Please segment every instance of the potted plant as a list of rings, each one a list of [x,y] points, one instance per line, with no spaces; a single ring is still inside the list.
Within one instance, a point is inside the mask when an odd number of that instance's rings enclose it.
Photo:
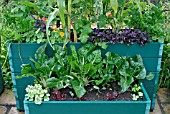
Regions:
[[[33,62],[30,64],[23,64],[21,73],[23,73],[21,77],[25,77],[33,76],[35,80],[34,86],[29,85],[26,89],[27,93],[24,103],[25,113],[28,114],[49,113],[49,109],[51,113],[55,113],[59,112],[64,114],[73,113],[84,113],[86,110],[89,113],[112,113],[116,114],[118,113],[123,114],[125,110],[129,114],[133,114],[134,112],[144,114],[149,114],[150,105],[150,101],[145,89],[141,82],[138,85],[137,80],[146,78],[150,80],[153,78],[153,74],[146,75],[146,70],[143,64],[143,61],[140,55],[137,55],[135,59],[127,56],[120,56],[117,54],[109,52],[106,53],[104,58],[102,60],[101,50],[96,48],[93,44],[87,44],[76,50],[75,46],[73,45],[70,46],[70,54],[68,54],[68,49],[62,47],[58,45],[54,45],[55,51],[53,57],[48,57],[45,53],[46,44],[37,49],[35,55],[35,59],[31,58],[29,59]]]
[[[83,44],[81,43],[92,42],[102,48],[102,56],[103,58],[106,52],[113,52],[121,55],[135,57],[136,54],[140,54],[143,58],[147,73],[154,72],[155,78],[151,81],[141,80],[145,86],[150,98],[152,99],[152,104],[151,109],[155,108],[154,107],[154,103],[156,95],[156,91],[158,79],[159,74],[163,47],[163,43],[154,42],[148,43],[149,39],[148,34],[151,36],[150,41],[158,41],[162,42],[163,36],[163,32],[161,25],[163,21],[163,13],[160,7],[149,3],[141,2],[137,1],[133,1],[125,2],[124,0],[121,2],[116,0],[114,1],[104,1],[100,0],[92,1],[84,1],[68,0],[68,2],[61,0],[55,2],[52,0],[49,2],[45,1],[41,2],[26,2],[28,1],[20,2],[15,1],[9,4],[3,12],[3,17],[5,25],[2,29],[10,31],[4,36],[8,36],[10,41],[11,40],[18,43],[9,43],[8,47],[9,51],[9,59],[11,68],[14,87],[15,96],[17,101],[17,107],[19,110],[23,110],[23,106],[22,102],[24,98],[25,91],[25,87],[29,84],[33,84],[34,79],[31,77],[27,77],[24,79],[15,79],[16,75],[21,75],[21,67],[22,63],[30,63],[29,57],[34,56],[36,50],[46,42],[49,44],[46,49],[47,56],[53,56],[54,45],[56,42],[68,47],[70,51],[70,45],[73,44],[76,46],[76,49],[80,48]],[[159,12],[161,15],[154,16],[158,14],[152,12]],[[159,18],[155,18],[159,16]],[[31,43],[36,42],[38,43]]]

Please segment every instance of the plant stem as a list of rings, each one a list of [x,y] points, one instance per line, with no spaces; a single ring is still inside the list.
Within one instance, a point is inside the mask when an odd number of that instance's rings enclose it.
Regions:
[[[77,33],[75,29],[73,29],[74,35],[74,42],[77,42]]]
[[[71,38],[71,30],[70,32],[71,28],[71,9],[72,5],[70,4],[72,4],[72,0],[68,0],[68,38],[70,42]]]

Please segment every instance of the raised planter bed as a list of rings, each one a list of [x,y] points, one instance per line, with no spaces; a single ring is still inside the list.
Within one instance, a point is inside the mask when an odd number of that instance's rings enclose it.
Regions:
[[[156,91],[158,84],[159,74],[161,62],[163,48],[163,44],[154,42],[156,43],[151,43],[147,44],[144,46],[140,46],[136,44],[130,46],[126,46],[128,45],[117,43],[119,44],[109,44],[108,48],[106,50],[102,50],[102,55],[103,55],[107,52],[112,52],[116,53],[120,55],[135,57],[136,54],[140,54],[142,56],[144,64],[146,68],[147,72],[154,72],[155,74],[155,78],[152,80],[151,81],[143,80],[142,81],[146,89],[146,90],[149,94],[150,99],[152,99],[151,111],[152,110],[153,110],[156,97]],[[30,43],[11,43],[13,44],[9,44],[9,54],[10,66],[12,73],[12,77],[14,86],[14,90],[17,103],[17,109],[20,110],[24,110],[23,106],[23,102],[25,94],[25,87],[29,84],[33,84],[33,78],[30,77],[26,79],[16,79],[15,76],[20,75],[21,71],[21,66],[24,62],[24,64],[30,63],[30,59],[29,61],[30,56],[33,57],[37,49],[44,44]],[[69,43],[68,46],[69,48],[69,45],[75,45],[77,49],[81,47],[83,45],[80,43]],[[52,56],[52,50],[48,45],[48,47],[46,51],[49,56]]]
[[[148,95],[142,83],[140,83],[143,93],[144,93],[143,100],[139,101],[43,101],[41,105],[37,105],[33,103],[35,102],[31,102],[24,100],[24,104],[25,114],[53,114],[57,113],[66,114],[87,114],[85,113],[92,114],[98,114],[96,113],[103,114],[143,114],[149,114],[150,106],[151,101],[150,100]]]
[[[2,93],[4,89],[4,84],[3,79],[2,75],[3,77],[2,73],[1,64],[0,66],[0,95]]]

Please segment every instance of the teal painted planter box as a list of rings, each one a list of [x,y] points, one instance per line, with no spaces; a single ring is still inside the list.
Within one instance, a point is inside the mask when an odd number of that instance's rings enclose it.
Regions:
[[[3,76],[1,66],[0,64],[0,94],[3,92],[4,88]]]
[[[108,44],[108,48],[105,50],[101,49],[102,51],[102,55],[103,57],[106,52],[113,52],[123,56],[129,56],[134,57],[137,55],[135,54],[140,54],[142,56],[144,64],[146,68],[147,72],[154,72],[155,74],[155,78],[152,80],[151,81],[143,80],[142,81],[146,89],[146,90],[149,94],[150,99],[152,99],[152,103],[151,110],[153,110],[156,96],[156,92],[158,84],[160,67],[161,65],[161,61],[163,48],[163,44],[161,43],[153,42],[148,44],[147,44],[144,46],[140,46],[137,44],[135,44],[128,46],[124,44],[116,43],[118,44]],[[11,45],[10,43],[8,47],[9,51],[9,58],[10,68],[12,72],[12,79],[14,86],[16,102],[17,102],[17,109],[20,110],[24,110],[23,107],[23,102],[20,101],[24,100],[25,92],[25,87],[29,84],[33,84],[33,78],[30,77],[26,79],[16,79],[15,77],[21,73],[21,65],[24,64],[22,63],[27,64],[31,62],[29,59],[31,55],[33,58],[36,51],[43,43],[39,44],[35,43],[12,43]],[[67,46],[69,49],[70,45],[75,45],[76,49],[78,49],[83,45],[80,43],[69,43]],[[46,51],[47,55],[52,56],[53,56],[53,52],[49,45],[48,44]],[[61,43],[58,45],[62,45]]]
[[[142,90],[144,94],[144,96],[143,100],[139,101],[50,101],[44,102],[40,105],[33,104],[35,103],[24,100],[24,104],[25,114],[58,114],[56,113],[65,114],[149,114],[150,106],[151,101],[150,100],[144,87],[141,82],[141,84]]]

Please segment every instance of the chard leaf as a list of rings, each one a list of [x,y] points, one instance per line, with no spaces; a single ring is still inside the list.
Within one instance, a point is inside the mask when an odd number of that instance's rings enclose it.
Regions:
[[[88,62],[92,62],[92,64],[97,64],[101,62],[102,60],[101,54],[101,50],[96,50],[94,51],[89,55],[87,59],[88,59]]]
[[[57,61],[60,65],[64,66],[64,62],[66,62],[66,53],[67,53],[65,49],[62,47],[58,45],[56,45],[54,46],[55,52],[55,56],[57,60]]]
[[[22,75],[31,76],[35,76],[33,75],[35,71],[34,70],[31,65],[32,64],[22,64],[21,68],[22,67],[21,73]]]
[[[81,61],[82,65],[83,65],[88,62],[87,59],[88,57],[92,52],[95,48],[95,46],[94,45],[89,43],[90,44],[87,44],[81,47],[78,51],[79,61]]]
[[[154,77],[154,73],[150,72],[146,77],[147,80],[152,80]]]
[[[39,60],[41,60],[47,58],[46,54],[45,53],[45,49],[47,45],[45,44],[41,46],[37,49],[37,50],[35,54],[35,58]]]
[[[94,80],[94,81],[97,86],[103,83],[104,79],[99,79],[101,80]]]
[[[106,42],[98,42],[100,43],[96,43],[103,49],[107,49],[108,46],[107,46]]]
[[[74,57],[74,60],[79,61],[78,59],[78,55],[76,49],[74,45],[72,45],[70,46],[71,50],[71,55],[73,59]]]
[[[89,37],[89,35],[85,34],[82,33],[78,39],[82,42],[81,43],[85,44],[87,41]]]
[[[51,88],[56,87],[57,83],[57,82],[60,80],[54,77],[51,78],[47,79],[46,82],[47,85],[45,85],[49,88]]]
[[[136,77],[138,79],[144,79],[146,76],[146,70],[143,66],[143,68],[140,72]]]
[[[77,97],[79,98],[83,97],[84,94],[85,96],[86,91],[82,83],[81,83],[77,80],[73,80],[71,83],[73,88],[75,92]]]
[[[127,90],[130,86],[131,83],[134,82],[134,78],[130,76],[128,77],[124,76],[126,77],[122,76],[120,78],[120,84],[122,93],[123,92],[127,91]]]
[[[61,80],[57,82],[56,86],[58,90],[65,88],[64,85],[63,80]]]

